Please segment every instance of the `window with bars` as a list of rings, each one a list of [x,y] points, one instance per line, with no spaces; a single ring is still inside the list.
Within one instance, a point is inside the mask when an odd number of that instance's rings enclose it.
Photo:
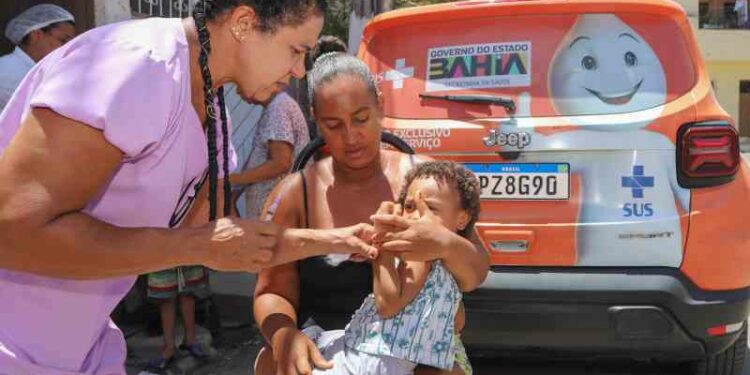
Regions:
[[[190,16],[196,0],[130,0],[131,11],[135,17],[169,17],[184,18]]]
[[[750,22],[748,22],[748,0],[702,0],[699,4],[699,27],[702,29],[746,29],[750,28]]]

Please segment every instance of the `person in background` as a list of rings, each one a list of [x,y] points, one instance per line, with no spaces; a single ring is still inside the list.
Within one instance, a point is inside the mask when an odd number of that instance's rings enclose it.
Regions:
[[[146,372],[154,374],[163,374],[174,360],[176,352],[175,337],[176,307],[178,298],[184,331],[183,341],[178,348],[199,360],[208,357],[208,352],[196,338],[196,330],[195,311],[196,299],[204,298],[210,293],[208,282],[208,273],[204,266],[198,265],[178,267],[147,274],[148,287],[147,292],[148,297],[157,302],[159,306],[163,336],[163,344],[160,355],[150,360],[145,367]]]
[[[295,158],[310,139],[305,118],[298,104],[286,92],[281,92],[265,104],[265,110],[257,126],[253,149],[242,171],[230,175],[230,181],[233,186],[247,185],[245,190],[246,202],[246,218],[253,219],[258,219],[264,202],[274,187],[290,170]]]
[[[74,16],[66,10],[56,5],[50,4],[39,4],[28,9],[9,21],[5,29],[5,35],[16,47],[12,53],[0,57],[0,113],[12,96],[21,81],[34,65],[48,54],[74,38],[76,34]]]
[[[748,28],[748,4],[747,0],[737,0],[734,6],[734,10],[737,15],[737,28]]]

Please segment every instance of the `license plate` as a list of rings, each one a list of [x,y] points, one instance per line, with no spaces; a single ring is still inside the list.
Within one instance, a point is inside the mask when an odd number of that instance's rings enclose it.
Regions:
[[[503,200],[567,200],[569,196],[569,163],[467,163],[463,164],[476,175],[480,182],[482,199]]]

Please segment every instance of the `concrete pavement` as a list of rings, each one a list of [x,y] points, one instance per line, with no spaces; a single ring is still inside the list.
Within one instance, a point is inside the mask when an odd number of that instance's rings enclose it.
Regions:
[[[627,374],[650,375],[677,375],[686,374],[685,369],[672,365],[658,365],[650,363],[618,362],[601,363],[581,362],[552,362],[527,360],[515,361],[508,359],[472,359],[476,375],[494,375],[498,374],[521,375],[623,375]],[[183,355],[170,369],[170,375],[252,375],[252,363],[263,342],[255,328],[250,326],[227,330],[223,330],[221,342],[210,360],[200,362]],[[131,352],[128,361],[128,375],[137,375],[142,367],[161,348],[161,337],[147,338],[143,333],[130,338],[128,341]],[[204,329],[199,329],[199,339],[203,342],[210,342],[210,334]],[[746,362],[744,375],[750,375],[750,358],[746,358]]]

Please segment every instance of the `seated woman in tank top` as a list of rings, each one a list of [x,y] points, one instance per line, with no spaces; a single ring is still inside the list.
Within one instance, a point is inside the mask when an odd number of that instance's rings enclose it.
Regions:
[[[357,58],[342,54],[329,54],[318,59],[308,77],[312,111],[331,156],[306,167],[304,171],[287,176],[267,198],[264,217],[284,226],[313,229],[338,227],[374,221],[378,226],[387,225],[398,227],[399,231],[391,234],[379,245],[380,253],[390,252],[404,261],[439,262],[454,279],[462,292],[471,291],[483,281],[489,268],[488,253],[473,242],[444,226],[435,215],[423,215],[418,218],[403,217],[394,211],[397,194],[406,175],[416,165],[428,159],[381,149],[380,144],[383,99],[368,68]],[[372,266],[366,260],[347,256],[323,256],[313,258],[264,270],[259,275],[255,291],[254,308],[255,317],[267,344],[256,360],[255,375],[289,375],[312,374],[313,369],[328,369],[333,365],[323,357],[315,343],[300,330],[314,324],[325,330],[344,329],[365,298],[374,291]],[[458,365],[450,371],[427,366],[416,367],[415,374],[464,374]],[[463,317],[460,307],[456,319],[460,328]]]
[[[371,261],[373,274],[373,293],[366,298],[344,330],[323,331],[319,326],[312,326],[303,330],[316,344],[325,358],[333,364],[333,369],[313,370],[314,375],[411,375],[418,364],[451,371],[455,364],[466,374],[473,372],[454,325],[462,295],[455,280],[445,269],[440,261],[402,261],[392,252],[384,251]],[[480,183],[471,172],[456,163],[445,161],[431,161],[417,165],[407,176],[394,211],[405,218],[418,219],[426,215],[433,216],[448,229],[463,236],[471,232],[479,214]],[[376,245],[389,238],[399,228],[376,224],[374,238]]]

